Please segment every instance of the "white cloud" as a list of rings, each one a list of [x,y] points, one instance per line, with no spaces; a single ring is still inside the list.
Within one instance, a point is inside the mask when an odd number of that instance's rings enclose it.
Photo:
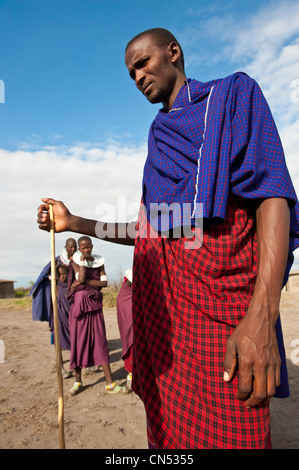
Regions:
[[[105,144],[94,144],[79,142],[69,146],[42,147],[42,138],[32,133],[30,143],[15,151],[0,150],[1,171],[0,176],[1,254],[1,269],[0,276],[18,280],[23,285],[36,278],[42,268],[49,260],[49,235],[37,229],[36,212],[41,197],[52,197],[64,201],[72,212],[88,218],[99,218],[103,203],[110,203],[116,212],[108,215],[121,220],[124,215],[131,221],[133,214],[127,210],[140,204],[142,171],[146,153],[146,144],[134,147],[111,141]],[[298,60],[299,54],[299,2],[287,1],[268,5],[244,18],[225,10],[220,14],[206,11],[203,18],[192,15],[192,25],[181,32],[180,37],[187,63],[199,80],[198,66],[203,67],[206,61],[215,65],[226,63],[231,72],[242,69],[258,81],[269,103],[277,124],[285,151],[287,163],[298,195],[299,191],[299,168],[298,163],[299,135],[299,99],[298,86],[299,74]],[[106,257],[108,274],[118,277],[120,265],[124,271],[132,259],[132,249],[95,240],[95,251],[99,251]],[[72,234],[56,234],[57,252],[62,249],[65,239]],[[127,212],[117,207],[126,194]],[[57,133],[57,143],[60,137]]]
[[[299,194],[299,174],[298,159],[299,137],[299,100],[295,99],[298,95],[299,73],[298,59],[299,55],[299,2],[285,2],[262,9],[251,20],[242,31],[240,29],[232,45],[232,57],[234,62],[238,61],[243,65],[243,69],[259,83],[269,104],[277,125],[285,151],[286,159],[298,196]]]
[[[205,70],[204,65],[214,64],[214,69],[229,70],[227,75],[237,71],[243,71],[247,73],[258,82],[269,104],[279,131],[284,149],[287,163],[297,194],[299,196],[299,171],[298,160],[299,138],[299,70],[298,60],[299,56],[299,4],[293,0],[283,2],[271,2],[266,5],[262,3],[259,9],[244,16],[236,10],[233,14],[230,10],[214,13],[207,18],[204,13],[200,18],[193,14],[192,25],[187,27],[182,33],[182,46],[186,45],[187,55],[187,64],[193,73],[197,70],[200,78],[200,71]],[[296,250],[296,263],[299,267],[299,254]],[[220,78],[216,76],[210,78]]]
[[[63,201],[72,213],[91,219],[98,219],[103,202],[111,208],[110,221],[115,215],[115,220],[129,221],[135,218],[132,208],[136,209],[140,203],[142,171],[146,155],[146,145],[131,148],[115,143],[100,147],[79,143],[71,147],[47,147],[31,151],[25,150],[8,151],[0,148],[1,174],[0,206],[1,222],[1,278],[9,278],[19,281],[19,285],[27,285],[30,280],[35,280],[41,270],[50,258],[50,243],[49,234],[38,229],[36,222],[36,213],[42,197],[50,197]],[[106,259],[106,268],[110,277],[119,279],[120,268],[124,271],[132,262],[132,248],[94,240],[94,251],[100,251]],[[56,234],[56,254],[62,251],[65,239],[73,234]]]
[[[234,60],[240,60],[244,65],[244,70],[258,81],[268,101],[277,125],[285,152],[287,164],[298,196],[299,192],[299,173],[298,160],[299,138],[299,100],[295,99],[299,94],[294,87],[298,86],[299,72],[298,60],[299,54],[299,2],[285,2],[276,4],[260,10],[260,11],[243,30],[239,32],[238,36],[234,42],[233,55]],[[299,254],[297,249],[295,255],[295,266],[299,266]]]

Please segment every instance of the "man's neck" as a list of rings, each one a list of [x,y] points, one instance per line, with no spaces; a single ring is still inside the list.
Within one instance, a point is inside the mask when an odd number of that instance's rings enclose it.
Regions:
[[[163,109],[167,112],[169,112],[170,108],[171,109],[174,102],[180,90],[184,84],[186,80],[186,76],[184,73],[180,73],[173,89],[173,91],[170,96],[169,96],[167,101],[163,102],[162,101]]]

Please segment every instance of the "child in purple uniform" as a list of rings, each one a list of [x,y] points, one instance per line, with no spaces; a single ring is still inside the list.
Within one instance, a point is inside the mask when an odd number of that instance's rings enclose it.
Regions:
[[[69,267],[63,264],[59,264],[56,269],[57,273],[57,303],[59,326],[60,348],[61,359],[62,369],[63,378],[68,378],[72,376],[71,372],[65,370],[63,364],[62,351],[70,351],[71,349],[70,341],[69,320],[69,315],[70,305],[68,299],[68,290],[67,283],[69,271]],[[52,325],[53,333],[53,339],[54,337],[54,324]],[[53,323],[53,317],[52,320]]]
[[[106,335],[104,318],[102,307],[102,288],[107,286],[107,278],[104,266],[104,258],[100,256],[92,254],[93,246],[90,237],[84,236],[78,240],[79,251],[73,255],[72,268],[69,278],[69,285],[70,293],[69,297],[71,304],[69,319],[71,342],[70,369],[75,371],[75,378],[76,382],[69,392],[75,396],[82,388],[81,369],[96,366],[102,366],[106,381],[106,391],[109,393],[126,393],[125,387],[118,386],[113,381],[110,366],[108,346]]]

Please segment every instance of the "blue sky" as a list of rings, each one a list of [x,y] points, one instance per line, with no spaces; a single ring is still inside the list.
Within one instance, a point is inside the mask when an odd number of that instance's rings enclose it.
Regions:
[[[124,62],[124,49],[131,37],[145,29],[158,26],[170,29],[178,39],[184,51],[187,76],[204,81],[228,75],[238,70],[243,70],[256,79],[261,86],[273,112],[285,149],[288,166],[298,194],[299,186],[299,170],[297,162],[299,138],[299,65],[299,7],[297,1],[210,1],[152,0],[146,4],[133,0],[84,0],[0,0],[0,79],[4,84],[4,102],[0,102],[0,209],[1,221],[0,277],[17,280],[16,286],[25,285],[34,280],[49,259],[49,235],[38,230],[35,223],[37,207],[42,196],[49,196],[63,200],[72,212],[90,218],[99,218],[103,215],[105,203],[116,208],[114,214],[107,214],[112,218],[132,220],[140,199],[142,169],[146,154],[146,141],[149,126],[160,105],[150,105],[136,89],[128,74]],[[94,240],[94,250],[105,256],[109,279],[117,279],[132,262],[132,249]],[[56,252],[61,251],[68,234],[56,234]]]
[[[152,0],[146,4],[133,0],[84,0],[1,0],[0,4],[1,76],[6,85],[5,119],[1,125],[1,142],[4,148],[13,149],[25,142],[50,145],[60,143],[68,145],[75,140],[94,142],[116,135],[139,140],[143,138],[155,112],[134,89],[124,66],[124,48],[132,36],[149,27],[162,26],[170,30],[180,38],[187,57],[189,52],[198,56],[195,66],[189,63],[189,70],[203,81],[230,73],[235,66],[224,56],[222,61],[219,46],[225,47],[221,40],[217,41],[218,25],[224,15],[240,23],[244,14],[252,15],[261,2],[252,2],[249,8],[244,1],[225,2]],[[209,23],[209,31],[205,31],[205,21],[209,22],[215,18],[215,28]],[[215,64],[214,53],[218,58]]]

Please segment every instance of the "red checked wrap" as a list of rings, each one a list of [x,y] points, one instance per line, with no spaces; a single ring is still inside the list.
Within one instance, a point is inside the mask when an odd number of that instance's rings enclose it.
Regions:
[[[230,448],[270,448],[270,417],[268,403],[253,409],[247,409],[242,402],[235,398],[237,390],[238,376],[229,384],[223,381],[223,362],[227,339],[246,313],[255,283],[257,267],[257,243],[253,209],[240,198],[230,194],[225,222],[221,225],[203,229],[203,246],[198,249],[186,249],[184,237],[176,239],[158,237],[152,238],[140,233],[136,240],[134,258],[133,320],[134,326],[134,354],[133,389],[144,402],[152,439],[159,449]],[[147,224],[141,211],[139,226]]]

